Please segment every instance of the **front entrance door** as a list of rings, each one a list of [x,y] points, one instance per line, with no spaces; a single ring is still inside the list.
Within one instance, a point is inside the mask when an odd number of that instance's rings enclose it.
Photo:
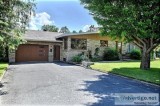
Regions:
[[[60,46],[58,45],[54,45],[54,60],[60,60]]]

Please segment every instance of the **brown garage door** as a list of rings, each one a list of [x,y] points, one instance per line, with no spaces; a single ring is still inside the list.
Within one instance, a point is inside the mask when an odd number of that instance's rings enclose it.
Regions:
[[[48,46],[44,45],[37,45],[27,44],[23,44],[25,45],[20,45],[17,50],[16,53],[16,62],[22,62],[37,61],[48,61]]]

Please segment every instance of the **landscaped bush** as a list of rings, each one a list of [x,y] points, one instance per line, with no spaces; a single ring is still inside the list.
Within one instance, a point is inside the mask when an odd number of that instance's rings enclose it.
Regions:
[[[82,56],[81,55],[77,55],[72,57],[72,62],[80,63],[82,60]]]
[[[103,59],[100,57],[92,57],[90,60],[90,61],[95,62],[101,61]]]
[[[132,50],[130,54],[130,58],[133,59],[140,60],[141,58],[141,52],[138,50]]]
[[[103,60],[108,61],[120,60],[119,59],[118,52],[114,49],[110,48],[106,48],[104,51],[103,58]]]
[[[156,55],[159,59],[160,57],[160,50],[158,51],[156,51]]]
[[[0,62],[8,62],[8,49],[7,48],[5,49],[4,50],[2,46],[0,46],[1,50],[0,48]]]

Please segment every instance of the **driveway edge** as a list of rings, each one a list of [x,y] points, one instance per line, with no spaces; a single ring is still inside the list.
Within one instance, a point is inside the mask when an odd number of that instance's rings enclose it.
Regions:
[[[121,77],[131,80],[133,80],[141,83],[150,85],[158,87],[160,87],[160,85],[159,85],[152,83],[141,80],[136,79],[134,78],[121,75],[109,72],[103,72],[103,71],[90,68],[92,70],[99,71],[100,72],[109,74]]]
[[[2,80],[8,68],[8,66],[4,71],[0,78],[0,84]]]

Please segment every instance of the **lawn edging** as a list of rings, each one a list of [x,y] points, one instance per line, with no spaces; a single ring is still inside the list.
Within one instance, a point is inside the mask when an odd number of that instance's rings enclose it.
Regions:
[[[3,73],[0,77],[0,84],[7,70],[7,68],[6,68]]]
[[[7,66],[4,70],[4,71],[0,77],[0,84],[8,68]]]
[[[139,79],[136,79],[136,78],[123,75],[115,73],[109,72],[104,72],[103,70],[95,69],[90,68],[90,69],[104,73],[105,73],[118,76],[121,77],[132,80],[140,82],[144,84],[146,84],[154,86],[160,87],[160,85],[155,83],[152,83],[152,82]]]

